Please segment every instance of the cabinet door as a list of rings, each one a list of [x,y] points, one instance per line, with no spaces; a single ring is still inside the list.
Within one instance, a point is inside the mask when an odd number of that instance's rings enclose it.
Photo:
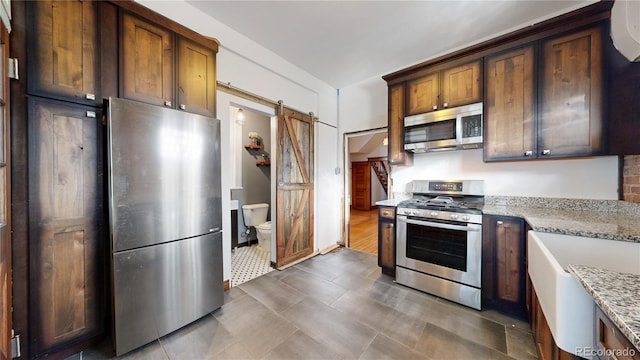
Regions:
[[[447,108],[479,102],[482,98],[480,82],[481,80],[481,70],[480,61],[476,61],[471,63],[443,70],[442,72],[441,97],[441,104],[443,108]]]
[[[589,155],[597,154],[603,150],[602,117],[602,61],[601,28],[593,28],[543,42],[540,86],[540,115],[538,133],[539,139],[538,154],[547,157]]]
[[[177,90],[178,108],[183,110],[208,116],[215,117],[215,88],[216,84],[215,59],[216,51],[198,44],[192,41],[182,38],[178,38],[177,75]]]
[[[104,305],[104,278],[103,195],[100,122],[98,117],[89,115],[96,109],[36,98],[31,98],[28,107],[29,135],[28,139],[29,189],[30,293],[31,344],[30,353],[33,357],[47,353],[55,347],[60,348],[94,336],[103,332]]]
[[[382,269],[382,273],[395,277],[395,208],[391,207],[379,207],[378,240],[378,264]]]
[[[404,147],[404,84],[398,84],[389,87],[388,112],[388,155],[389,163],[393,165],[412,165],[413,161],[413,154],[405,152]]]
[[[536,143],[537,135],[535,131],[536,117],[535,105],[534,56],[533,46],[523,48],[486,58],[485,80],[486,84],[484,130],[484,161],[522,158],[534,158],[536,154]]]
[[[32,54],[38,54],[28,63],[32,68],[28,70],[29,74],[29,93],[77,102],[95,104],[96,100],[101,102],[98,83],[97,58],[97,2],[73,0],[75,1],[38,1],[28,2],[32,29],[29,32],[29,46]]]
[[[522,221],[518,219],[510,219],[502,218],[496,222],[496,294],[498,299],[517,303],[524,302],[523,296],[524,288],[524,253],[523,228]]]
[[[157,105],[174,107],[173,91],[174,87],[173,73],[174,69],[174,46],[173,33],[168,30],[144,21],[130,14],[122,13],[122,43],[121,52],[122,74],[122,97]]]
[[[408,97],[407,102],[407,115],[413,115],[433,111],[439,109],[439,104],[438,100],[439,96],[439,76],[438,71],[430,74],[408,81],[407,86]]]

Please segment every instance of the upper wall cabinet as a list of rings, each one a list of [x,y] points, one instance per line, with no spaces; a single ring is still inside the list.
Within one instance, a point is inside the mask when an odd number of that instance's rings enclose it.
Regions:
[[[215,116],[215,87],[216,83],[215,68],[216,50],[178,35],[169,30],[124,12],[122,16],[123,33],[121,50],[122,74],[122,97],[157,105],[164,106],[209,116]]]
[[[121,57],[122,67],[122,97],[161,106],[174,107],[174,83],[173,79],[174,59],[174,37],[171,31],[124,12],[121,19],[122,27]]]
[[[481,91],[481,63],[479,60],[470,63],[445,69],[440,71],[436,71],[407,81],[407,115],[413,115],[472,103],[481,101],[482,96]]]
[[[28,23],[31,28],[27,31],[30,54],[38,54],[28,62],[29,84],[29,93],[36,95],[93,105],[101,102],[97,56],[98,52],[97,42],[97,2],[89,1],[35,1],[27,3],[28,18],[33,20]]]
[[[541,48],[540,92],[539,135],[539,155],[545,157],[584,156],[600,154],[603,150],[603,129],[602,78],[603,66],[602,61],[601,28],[597,27],[544,41]]]
[[[215,95],[216,75],[215,71],[216,61],[215,57],[217,52],[211,49],[179,36],[178,41],[178,50],[177,63],[178,67],[177,78],[177,82],[178,86],[177,90],[178,108],[184,110],[205,115],[215,116]]]
[[[486,57],[485,62],[485,90],[484,147],[484,160],[499,160],[534,157],[537,147],[535,97],[534,47],[533,45]]]
[[[541,53],[536,64],[533,45],[486,57],[485,73],[486,85],[485,108],[484,161],[601,155],[604,149],[602,98],[602,62],[601,27],[596,27],[539,42]]]
[[[412,165],[413,161],[413,154],[404,151],[404,106],[405,102],[404,89],[404,83],[392,86],[389,86],[388,92],[388,159],[390,164],[395,165]]]

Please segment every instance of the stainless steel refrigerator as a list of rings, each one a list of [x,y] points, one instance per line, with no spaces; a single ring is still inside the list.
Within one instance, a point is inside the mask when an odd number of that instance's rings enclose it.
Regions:
[[[109,202],[114,328],[114,342],[117,355],[121,355],[171,332],[219,308],[223,302],[220,163],[220,120],[123,99],[110,98],[108,108],[108,156]]]

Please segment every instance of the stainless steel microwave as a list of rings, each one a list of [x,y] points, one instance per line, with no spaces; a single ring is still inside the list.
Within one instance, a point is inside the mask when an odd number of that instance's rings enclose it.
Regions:
[[[483,143],[483,104],[479,103],[404,117],[405,140],[405,150],[417,153],[421,152],[447,150],[481,148]]]

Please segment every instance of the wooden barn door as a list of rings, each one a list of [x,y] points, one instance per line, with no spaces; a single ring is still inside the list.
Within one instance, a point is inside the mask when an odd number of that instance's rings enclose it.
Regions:
[[[285,109],[282,115],[278,115],[277,172],[278,186],[277,184],[276,266],[280,267],[305,257],[313,253],[314,249],[313,221],[314,215],[313,174],[314,125],[312,116]]]

